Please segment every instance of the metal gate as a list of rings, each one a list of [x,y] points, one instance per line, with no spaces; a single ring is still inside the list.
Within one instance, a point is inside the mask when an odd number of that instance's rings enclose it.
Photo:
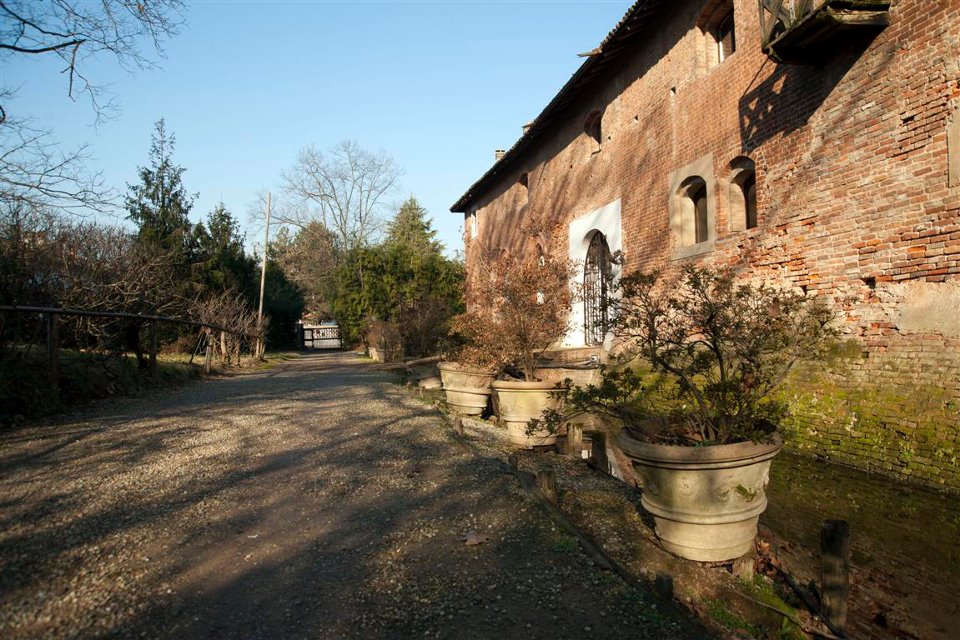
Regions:
[[[608,289],[611,277],[610,269],[611,261],[611,255],[604,235],[597,231],[591,240],[587,253],[584,270],[583,292],[584,302],[584,325],[585,343],[592,346],[602,344],[606,336],[609,326],[607,303]]]
[[[342,343],[340,327],[337,325],[298,325],[298,332],[300,335],[300,345],[302,349],[342,349]]]

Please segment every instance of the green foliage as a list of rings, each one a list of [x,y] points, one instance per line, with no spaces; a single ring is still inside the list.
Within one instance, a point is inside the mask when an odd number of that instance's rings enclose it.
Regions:
[[[601,415],[611,418],[624,425],[637,425],[650,415],[649,401],[651,386],[656,382],[651,382],[650,378],[629,367],[618,367],[600,366],[601,382],[584,387],[561,385],[550,395],[561,400],[559,404],[563,409],[547,409],[541,418],[532,419],[527,431],[534,432],[545,429],[555,434],[567,421],[587,413]]]
[[[296,322],[301,319],[305,305],[303,294],[297,286],[288,280],[283,270],[274,263],[268,262],[266,269],[264,305],[264,316],[270,319],[266,334],[266,343],[271,349],[296,347]]]
[[[553,540],[553,549],[555,553],[562,554],[569,554],[577,552],[579,549],[579,542],[575,537],[558,533]]]
[[[193,278],[207,289],[219,292],[230,290],[241,292],[251,304],[256,300],[258,281],[258,274],[256,261],[245,253],[244,246],[245,237],[240,231],[238,222],[221,202],[209,213],[206,226],[201,223],[194,228],[194,244],[197,260],[194,266]]]
[[[356,342],[362,339],[362,331],[369,318],[396,323],[406,355],[425,355],[436,350],[439,342],[446,332],[446,325],[452,315],[462,310],[461,295],[464,274],[462,263],[443,257],[442,245],[438,242],[423,209],[414,198],[410,198],[402,206],[389,228],[387,237],[381,245],[356,247],[345,254],[333,277],[331,308],[347,342]]]
[[[756,638],[763,637],[760,628],[752,625],[740,616],[729,609],[724,601],[717,599],[706,601],[708,615],[714,620],[725,627],[732,630],[746,633],[748,636]]]
[[[172,157],[175,145],[175,136],[166,132],[165,121],[161,118],[155,125],[155,131],[152,135],[148,166],[139,168],[139,184],[128,186],[129,194],[126,200],[128,218],[138,226],[138,239],[145,244],[157,246],[186,258],[192,250],[192,225],[187,218],[196,196],[188,193],[181,180],[185,169],[173,163]]]

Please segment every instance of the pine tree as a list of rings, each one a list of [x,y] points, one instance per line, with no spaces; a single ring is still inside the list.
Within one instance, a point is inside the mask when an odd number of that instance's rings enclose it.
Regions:
[[[192,227],[188,217],[196,196],[187,192],[182,183],[182,177],[185,169],[173,163],[172,157],[175,145],[175,136],[167,131],[162,117],[155,125],[149,156],[149,166],[139,168],[140,184],[128,185],[129,193],[126,202],[129,219],[139,226],[138,239],[143,243],[176,253],[178,257],[187,258],[190,252],[192,243]]]
[[[401,245],[414,254],[441,254],[444,246],[435,238],[436,232],[426,218],[427,212],[413,196],[412,196],[402,204],[394,219],[389,223],[386,244],[391,245]]]
[[[202,223],[196,225],[193,235],[193,241],[199,263],[196,268],[197,274],[202,276],[202,284],[217,291],[232,289],[241,294],[254,303],[258,292],[258,286],[255,260],[245,254],[244,245],[245,237],[239,228],[239,224],[221,201],[208,215],[206,226]]]

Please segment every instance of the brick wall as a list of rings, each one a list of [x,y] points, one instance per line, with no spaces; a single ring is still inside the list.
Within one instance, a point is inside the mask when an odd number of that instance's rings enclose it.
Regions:
[[[761,53],[756,1],[734,0],[738,50],[721,64],[710,66],[707,38],[696,26],[708,2],[692,1],[673,4],[616,68],[583,91],[562,122],[527,149],[511,171],[475,200],[480,239],[465,234],[468,271],[480,243],[517,250],[523,243],[520,221],[538,221],[550,250],[565,255],[569,222],[620,198],[626,269],[673,268],[690,259],[713,265],[732,265],[751,277],[774,278],[831,298],[844,313],[846,330],[863,347],[863,356],[846,364],[842,372],[797,376],[787,391],[797,414],[789,426],[796,447],[860,466],[960,491],[960,382],[960,186],[949,186],[948,130],[960,104],[960,3],[901,0],[891,7],[891,24],[867,45],[844,50],[821,68],[774,64]],[[708,251],[683,259],[670,224],[671,176],[691,163],[712,166],[710,204],[714,225]],[[732,160],[748,156],[756,166],[759,225],[746,231],[730,217],[733,207],[727,195]],[[584,133],[584,121],[595,108],[603,110],[601,145]]]

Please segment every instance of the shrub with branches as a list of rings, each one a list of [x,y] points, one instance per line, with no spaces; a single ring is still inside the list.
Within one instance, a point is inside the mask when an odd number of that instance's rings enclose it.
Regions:
[[[233,362],[239,364],[242,349],[246,344],[249,348],[249,336],[260,335],[263,328],[270,322],[265,316],[259,324],[256,312],[251,309],[243,295],[233,290],[227,290],[200,300],[195,300],[190,306],[189,312],[191,319],[204,323],[209,323],[228,328],[230,332],[220,332],[213,341],[213,346],[222,364],[229,365]]]
[[[822,298],[764,284],[737,284],[733,271],[687,266],[675,278],[664,278],[658,272],[632,274],[623,278],[609,303],[614,313],[614,331],[621,349],[617,366],[604,368],[602,384],[557,391],[564,401],[564,412],[552,411],[530,428],[555,429],[578,413],[591,412],[613,417],[648,440],[678,444],[722,444],[766,438],[786,414],[786,408],[770,396],[800,360],[826,360],[839,352],[838,330],[833,323],[835,315]],[[643,375],[633,368],[640,363],[648,365],[657,376]],[[639,427],[644,422],[655,426],[649,429]]]
[[[397,362],[403,360],[403,343],[401,333],[396,322],[373,319],[365,323],[363,334],[367,345],[378,349],[382,355],[384,362]]]
[[[738,284],[731,270],[718,271],[687,265],[678,278],[664,279],[657,273],[634,273],[620,282],[620,297],[614,301],[616,312],[614,333],[625,342],[624,358],[643,358],[658,372],[666,374],[676,382],[676,393],[684,402],[674,416],[689,427],[688,440],[723,443],[754,439],[784,415],[784,408],[770,397],[800,359],[823,360],[836,350],[838,331],[832,323],[835,315],[822,298],[766,284]]]
[[[528,252],[524,255],[502,255],[495,258],[488,253],[482,255],[469,290],[467,305],[470,311],[455,320],[452,330],[462,338],[463,345],[455,358],[460,361],[502,368],[510,367],[527,381],[536,380],[535,371],[540,354],[564,336],[568,330],[573,294],[570,287],[575,265],[570,260]]]

